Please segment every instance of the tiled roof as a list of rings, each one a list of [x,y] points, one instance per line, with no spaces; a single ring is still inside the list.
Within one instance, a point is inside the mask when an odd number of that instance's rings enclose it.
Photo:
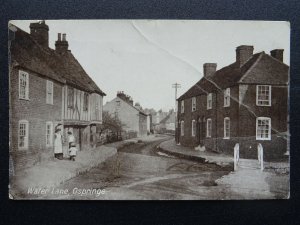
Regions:
[[[225,89],[226,87],[230,87],[239,83],[259,83],[282,84],[287,84],[288,78],[286,76],[286,80],[282,79],[282,74],[287,74],[288,70],[288,66],[274,58],[263,52],[254,54],[241,68],[236,62],[229,65],[218,70],[212,75],[206,78],[204,77],[193,86],[186,92],[177,99],[180,100],[185,99],[204,94],[206,94],[215,90]]]
[[[11,48],[11,57],[13,65],[17,65],[24,68],[37,73],[41,75],[62,83],[65,83],[88,92],[95,92],[101,95],[106,95],[95,83],[84,70],[80,64],[69,50],[65,52],[60,54],[54,50],[50,48],[43,47],[40,45],[26,32],[15,26],[16,30],[14,40],[12,41]]]

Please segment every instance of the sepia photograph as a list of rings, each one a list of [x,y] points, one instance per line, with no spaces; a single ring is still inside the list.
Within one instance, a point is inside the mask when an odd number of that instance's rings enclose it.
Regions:
[[[290,141],[289,122],[290,54],[290,23],[284,21],[202,20],[12,20],[8,22],[9,115],[9,198],[13,200],[239,200],[290,199]]]

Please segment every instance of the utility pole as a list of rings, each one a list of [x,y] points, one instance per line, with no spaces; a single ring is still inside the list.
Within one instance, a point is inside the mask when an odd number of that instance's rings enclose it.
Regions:
[[[181,88],[181,84],[180,84],[176,82],[175,84],[172,84],[172,88],[175,88],[175,106],[174,110],[175,114],[175,140],[177,144],[178,142],[178,128],[177,113],[177,89],[180,88]]]

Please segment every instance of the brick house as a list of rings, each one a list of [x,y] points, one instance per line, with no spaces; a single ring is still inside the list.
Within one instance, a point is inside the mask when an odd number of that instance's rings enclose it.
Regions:
[[[30,24],[30,34],[11,24],[9,27],[9,34],[10,38],[9,45],[10,115],[10,153],[17,169],[31,166],[36,163],[53,157],[53,141],[55,128],[59,127],[63,130],[65,140],[64,149],[67,149],[67,130],[73,130],[79,149],[88,148],[93,144],[93,135],[95,124],[101,123],[102,117],[102,99],[105,95],[85,72],[68,48],[68,43],[65,35],[58,34],[58,39],[55,44],[56,48],[54,49],[49,48],[48,34],[49,28],[43,21]]]
[[[109,102],[108,102],[103,106],[103,110],[108,112],[113,115],[114,115],[119,118],[123,125],[123,129],[128,133],[136,133],[137,136],[143,136],[147,135],[148,128],[150,132],[149,116],[146,113],[142,111],[140,106],[139,104],[133,105],[133,101],[130,96],[127,95],[122,92],[118,92],[116,98],[115,98]]]
[[[288,126],[288,94],[289,66],[283,63],[283,49],[273,49],[269,55],[264,52],[253,54],[253,46],[247,46],[243,45],[236,48],[236,61],[220,70],[216,70],[218,64],[212,63],[205,63],[203,66],[203,72],[204,76],[193,86],[188,91],[178,98],[178,124],[177,139],[182,145],[195,147],[204,145],[206,149],[224,153],[233,154],[233,148],[236,142],[240,144],[240,151],[241,157],[252,158],[257,158],[257,143],[261,143],[264,149],[265,160],[282,159],[287,152]]]

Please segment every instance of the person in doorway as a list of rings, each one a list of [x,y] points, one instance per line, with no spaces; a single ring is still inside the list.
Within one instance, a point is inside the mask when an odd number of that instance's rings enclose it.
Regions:
[[[71,144],[74,143],[75,143],[75,138],[73,134],[72,135],[72,131],[68,131],[68,140],[69,150],[71,148]]]
[[[77,155],[77,151],[78,151],[76,147],[76,143],[73,142],[73,144],[72,142],[69,150],[70,159],[71,161],[75,161],[76,155]]]
[[[62,145],[63,141],[62,137],[61,130],[62,129],[58,128],[55,130],[54,141],[54,157],[61,160],[63,159],[63,150]]]

